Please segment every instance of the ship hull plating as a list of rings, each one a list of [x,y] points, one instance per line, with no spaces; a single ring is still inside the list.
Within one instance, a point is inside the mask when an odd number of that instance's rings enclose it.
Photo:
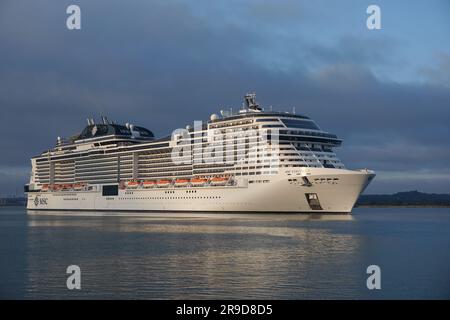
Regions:
[[[357,171],[341,169],[313,168],[303,168],[296,170],[287,170],[274,175],[261,175],[241,179],[235,186],[178,187],[125,189],[119,189],[117,195],[103,195],[101,184],[89,191],[29,192],[28,197],[27,210],[65,210],[140,211],[159,212],[163,211],[224,212],[272,212],[295,213],[350,213],[359,196],[374,176],[373,172],[365,170]]]

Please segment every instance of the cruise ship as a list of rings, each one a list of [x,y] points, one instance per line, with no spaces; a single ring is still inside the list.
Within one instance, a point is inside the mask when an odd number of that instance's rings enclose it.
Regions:
[[[31,210],[92,210],[115,211],[181,212],[249,212],[312,213],[350,213],[360,194],[375,176],[374,172],[368,169],[348,170],[333,151],[343,143],[336,135],[323,130],[309,117],[291,112],[278,112],[265,110],[256,102],[255,93],[244,96],[244,102],[237,112],[222,109],[219,114],[211,114],[209,121],[196,121],[191,125],[175,130],[169,136],[156,138],[152,132],[144,127],[128,123],[118,124],[103,117],[99,123],[87,118],[87,126],[78,134],[67,139],[57,138],[56,145],[31,159],[31,174],[29,183],[24,186],[27,197],[27,208]]]

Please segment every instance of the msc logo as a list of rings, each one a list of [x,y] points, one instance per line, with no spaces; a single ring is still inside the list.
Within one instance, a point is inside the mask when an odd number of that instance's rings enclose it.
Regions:
[[[37,195],[34,200],[34,202],[35,206],[42,205],[47,205],[47,199],[45,198],[39,198]]]

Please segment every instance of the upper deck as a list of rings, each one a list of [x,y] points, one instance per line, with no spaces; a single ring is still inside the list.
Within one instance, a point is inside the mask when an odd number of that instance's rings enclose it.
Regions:
[[[221,116],[213,114],[207,122],[203,122],[201,126],[186,126],[186,130],[192,138],[199,132],[211,132],[207,134],[216,134],[225,133],[232,130],[250,126],[257,129],[268,129],[279,134],[281,141],[292,142],[303,141],[313,143],[323,143],[332,146],[339,146],[342,141],[335,135],[324,131],[311,119],[307,116],[285,112],[265,111],[256,103],[254,93],[246,96],[247,108],[243,107],[238,113],[234,114],[230,112],[221,111]],[[79,153],[94,152],[108,153],[120,150],[134,151],[138,150],[169,147],[173,136],[167,136],[155,139],[154,133],[143,127],[127,123],[123,125],[108,121],[105,117],[101,117],[103,122],[96,124],[93,119],[88,119],[88,124],[80,133],[66,140],[58,139],[55,148],[48,150],[33,158],[41,158],[69,156]]]

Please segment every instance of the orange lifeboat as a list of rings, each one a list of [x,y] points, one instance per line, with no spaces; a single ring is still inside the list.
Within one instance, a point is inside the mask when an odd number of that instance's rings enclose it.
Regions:
[[[187,186],[189,182],[189,179],[176,179],[175,182],[175,186]]]
[[[139,186],[139,182],[136,180],[131,180],[127,182],[126,183],[127,188],[137,188]]]
[[[144,181],[143,184],[142,184],[144,188],[150,188],[155,186],[156,184],[156,182],[154,181]]]
[[[44,184],[41,189],[41,191],[48,191],[49,189],[49,185],[48,184]]]
[[[82,190],[84,188],[84,184],[80,183],[75,183],[77,184],[73,184],[73,189],[76,190]]]
[[[192,178],[190,181],[192,186],[202,186],[206,184],[207,180],[206,178]]]
[[[229,178],[227,177],[215,177],[210,180],[210,184],[213,185],[219,186],[224,185],[228,182]]]
[[[171,180],[158,180],[157,185],[159,187],[167,187],[171,184]]]

